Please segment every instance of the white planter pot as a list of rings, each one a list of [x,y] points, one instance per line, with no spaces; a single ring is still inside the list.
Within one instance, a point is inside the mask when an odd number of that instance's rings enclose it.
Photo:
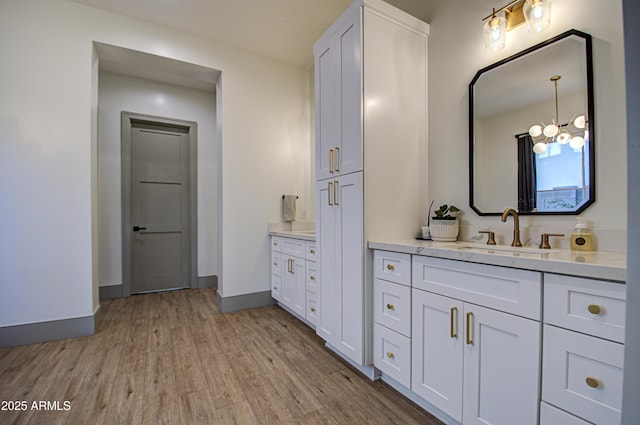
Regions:
[[[436,219],[432,218],[430,225],[430,231],[432,240],[437,241],[456,241],[457,239],[459,228],[459,223],[457,219],[453,220]]]

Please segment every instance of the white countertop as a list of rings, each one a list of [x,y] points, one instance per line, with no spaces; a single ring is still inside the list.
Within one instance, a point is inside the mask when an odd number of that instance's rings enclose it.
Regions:
[[[428,256],[515,268],[609,280],[622,282],[626,282],[626,273],[627,255],[620,253],[592,251],[574,251],[563,249],[544,250],[533,247],[514,248],[508,247],[465,242],[438,242],[419,240],[400,240],[396,241],[369,241],[368,248],[419,255]],[[513,249],[519,252],[509,251]]]
[[[273,230],[268,233],[273,236],[287,237],[309,241],[316,241],[316,236],[315,231],[305,230]]]

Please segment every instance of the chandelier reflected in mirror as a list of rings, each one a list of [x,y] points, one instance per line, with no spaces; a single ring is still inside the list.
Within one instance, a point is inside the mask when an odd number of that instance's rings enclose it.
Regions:
[[[529,134],[534,140],[533,151],[538,154],[546,153],[549,143],[557,143],[562,145],[569,144],[572,148],[577,149],[582,148],[585,144],[585,138],[588,134],[588,130],[586,129],[587,123],[584,115],[572,116],[571,120],[566,124],[560,124],[559,118],[558,91],[558,82],[562,77],[557,75],[550,78],[554,84],[555,98],[555,119],[549,124],[544,124],[544,122],[531,126],[529,130]]]

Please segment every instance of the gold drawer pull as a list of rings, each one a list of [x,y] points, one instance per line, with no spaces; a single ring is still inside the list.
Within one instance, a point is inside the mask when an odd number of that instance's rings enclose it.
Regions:
[[[390,310],[394,310],[395,308],[395,306],[394,305],[389,303],[389,304],[386,305],[387,309]]]
[[[473,345],[473,336],[472,338],[473,326],[472,319],[474,319],[474,316],[472,312],[468,312],[466,315],[466,325],[467,329],[466,336],[466,344],[469,345]]]
[[[314,249],[310,249],[310,253],[313,254],[315,254],[315,250]]]
[[[594,315],[598,315],[602,312],[602,308],[598,305],[594,304],[590,304],[588,307],[588,311],[592,314]]]
[[[450,334],[451,338],[457,338],[458,320],[458,311],[457,307],[452,307],[450,311]]]
[[[592,388],[596,388],[600,387],[600,383],[598,379],[591,377],[587,377],[586,380],[585,379],[587,385]]]
[[[311,312],[315,312],[314,313],[316,312],[316,308],[314,307],[312,307],[310,308]]]
[[[387,264],[387,269],[390,271],[394,271],[395,269],[395,267],[391,264]]]
[[[393,359],[395,356],[393,352],[387,352],[386,354],[388,358]]]

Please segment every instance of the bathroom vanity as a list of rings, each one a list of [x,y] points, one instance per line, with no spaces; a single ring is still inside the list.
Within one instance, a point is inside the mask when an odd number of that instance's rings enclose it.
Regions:
[[[282,307],[314,329],[316,324],[318,311],[317,302],[318,285],[316,259],[318,254],[315,241],[315,232],[306,230],[292,231],[271,231],[271,296]]]
[[[374,366],[382,372],[381,378],[448,424],[620,424],[625,320],[625,292],[626,258],[625,254],[507,247],[465,243],[440,243],[412,240],[395,242],[369,241],[369,248],[374,249]]]

